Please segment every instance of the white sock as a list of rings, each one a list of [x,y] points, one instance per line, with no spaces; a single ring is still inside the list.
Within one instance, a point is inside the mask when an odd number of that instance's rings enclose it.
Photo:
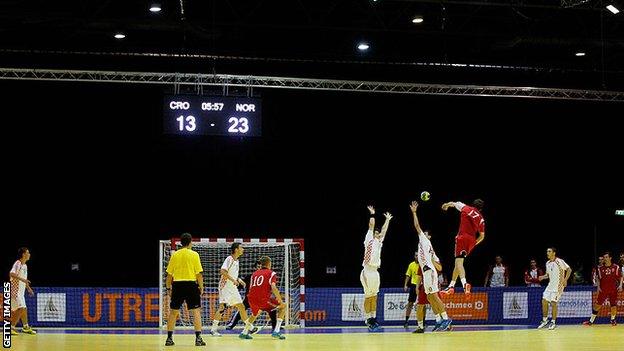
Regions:
[[[448,318],[448,316],[446,312],[442,312],[441,315],[442,319],[447,320]]]
[[[465,288],[465,286],[467,282],[466,283],[466,278],[460,278],[460,280],[463,288],[464,286]]]
[[[456,285],[456,282],[457,281],[453,280],[449,283],[449,286],[447,287],[452,288]]]
[[[549,319],[547,317],[543,317],[542,320],[544,322],[545,322]]]
[[[245,326],[242,332],[243,335],[247,335],[248,334],[251,327],[251,324],[247,322],[245,322]]]
[[[419,328],[424,329],[424,322],[421,320],[419,320],[418,323]]]
[[[435,316],[436,322],[440,322],[442,319],[443,318],[439,315],[441,314],[436,314]]]
[[[283,320],[279,318],[278,317],[274,331],[275,333],[279,333],[280,331],[280,330]]]
[[[552,319],[551,321],[553,325],[554,324],[556,323],[556,319]]]
[[[370,315],[372,319],[373,318],[376,318],[376,311],[371,311]]]
[[[219,323],[219,321],[215,319],[216,320],[213,320],[212,326],[211,330],[214,331],[216,331],[218,327]]]
[[[592,314],[590,318],[590,322],[593,323],[594,323],[596,316],[595,314]]]

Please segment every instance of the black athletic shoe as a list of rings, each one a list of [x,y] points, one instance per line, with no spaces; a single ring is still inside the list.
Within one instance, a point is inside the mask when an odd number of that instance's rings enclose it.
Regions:
[[[413,333],[423,333],[426,331],[422,328],[418,327],[417,328]]]
[[[165,346],[173,346],[175,345],[174,341],[170,338],[167,338],[165,344]]]
[[[197,337],[199,338],[196,338],[195,342],[195,346],[206,346],[206,344],[201,337]]]

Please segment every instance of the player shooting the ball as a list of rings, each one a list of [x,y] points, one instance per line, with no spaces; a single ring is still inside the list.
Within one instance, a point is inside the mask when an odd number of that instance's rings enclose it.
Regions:
[[[466,278],[466,272],[464,266],[464,261],[474,248],[484,240],[485,236],[485,221],[480,211],[483,209],[484,203],[480,198],[473,201],[472,206],[468,206],[461,202],[448,202],[442,205],[442,210],[446,211],[452,207],[456,209],[460,212],[460,224],[458,233],[455,239],[455,266],[452,275],[452,279],[447,289],[442,292],[446,294],[453,294],[457,278],[459,277],[464,290],[465,294],[471,294],[471,284],[467,283]],[[478,237],[475,236],[478,232]]]

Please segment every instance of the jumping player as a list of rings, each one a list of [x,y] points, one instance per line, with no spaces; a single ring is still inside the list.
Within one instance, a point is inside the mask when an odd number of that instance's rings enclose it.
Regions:
[[[373,206],[367,206],[370,213],[369,227],[364,242],[364,246],[365,250],[364,259],[362,263],[363,269],[360,275],[360,280],[364,290],[365,298],[364,302],[365,318],[366,324],[370,331],[376,331],[380,328],[376,318],[377,296],[380,284],[380,278],[378,270],[381,264],[381,252],[384,241],[392,215],[387,212],[384,215],[386,219],[380,231],[375,230],[375,210]]]
[[[596,303],[593,307],[592,315],[589,320],[584,322],[583,325],[591,326],[594,322],[601,308],[608,299],[611,307],[611,325],[616,326],[618,291],[622,291],[623,288],[624,278],[621,273],[620,268],[617,264],[612,264],[612,258],[610,252],[606,252],[603,256],[604,258],[603,265],[598,268],[596,279],[598,288],[598,295]]]
[[[260,257],[261,269],[253,273],[251,280],[251,285],[249,291],[248,298],[252,313],[250,320],[239,337],[245,339],[253,339],[249,334],[250,326],[256,319],[262,310],[269,313],[277,308],[277,321],[272,333],[272,337],[278,339],[283,340],[286,338],[280,332],[281,325],[285,316],[286,306],[283,302],[279,290],[276,285],[277,281],[276,273],[271,270],[271,259],[267,256]]]
[[[430,240],[426,233],[421,229],[417,215],[418,201],[413,201],[410,206],[413,216],[414,226],[418,234],[419,241],[418,246],[418,258],[419,264],[422,270],[424,289],[428,299],[436,318],[436,324],[433,331],[443,331],[450,330],[452,321],[447,314],[443,303],[438,295],[439,290],[438,275],[437,271],[441,268],[440,261],[433,248]]]
[[[441,292],[447,294],[453,294],[457,278],[459,277],[465,293],[470,295],[471,291],[471,284],[467,283],[464,262],[465,258],[470,254],[474,247],[483,241],[485,236],[485,222],[481,212],[485,203],[480,199],[475,199],[471,206],[466,205],[461,202],[448,202],[442,205],[442,209],[446,211],[452,206],[460,212],[460,221],[459,230],[455,240],[455,264],[451,281],[448,287]],[[475,236],[478,232],[478,237]]]

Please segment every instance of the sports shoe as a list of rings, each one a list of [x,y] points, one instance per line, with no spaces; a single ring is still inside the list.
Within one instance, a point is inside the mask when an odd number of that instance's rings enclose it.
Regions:
[[[551,323],[549,327],[548,328],[549,330],[553,330],[557,328],[555,327],[557,327],[555,323]]]
[[[549,322],[548,320],[544,321],[543,319],[540,324],[541,325],[538,325],[537,329],[541,329],[547,326],[548,326]]]
[[[195,344],[195,346],[206,346],[206,344],[201,337],[196,337]]]
[[[272,332],[271,337],[272,335],[272,338],[283,340],[287,338],[280,333]]]
[[[22,329],[22,333],[30,334],[33,335],[37,334],[35,330],[33,330],[31,326],[27,326],[29,327],[23,327]]]
[[[245,334],[241,333],[240,335],[239,333],[239,338],[242,339],[250,340],[254,338],[251,335],[247,334]]]
[[[407,329],[409,328],[409,323],[407,322],[404,323],[404,328]]]
[[[450,317],[449,319],[443,320],[438,330],[439,331],[447,331],[451,330],[452,319],[451,321]]]
[[[165,344],[165,346],[173,346],[175,345],[174,341],[170,338],[167,338]]]
[[[423,333],[425,332],[424,328],[417,327],[415,331],[411,333]]]
[[[432,330],[433,332],[438,330],[440,328],[442,321],[442,320],[438,322],[436,321],[434,328]]]
[[[441,291],[439,292],[446,295],[451,295],[455,293],[455,289],[453,287],[449,287]]]
[[[471,293],[471,284],[467,283],[466,283],[464,287],[464,292],[466,295],[470,295]]]
[[[613,326],[617,326],[617,321],[614,319],[611,320],[611,325]]]
[[[216,330],[210,330],[210,332],[209,332],[211,336],[216,337],[220,337],[223,335],[221,334]]]
[[[591,326],[594,324],[590,321],[584,321],[582,324],[582,325],[587,326]]]

